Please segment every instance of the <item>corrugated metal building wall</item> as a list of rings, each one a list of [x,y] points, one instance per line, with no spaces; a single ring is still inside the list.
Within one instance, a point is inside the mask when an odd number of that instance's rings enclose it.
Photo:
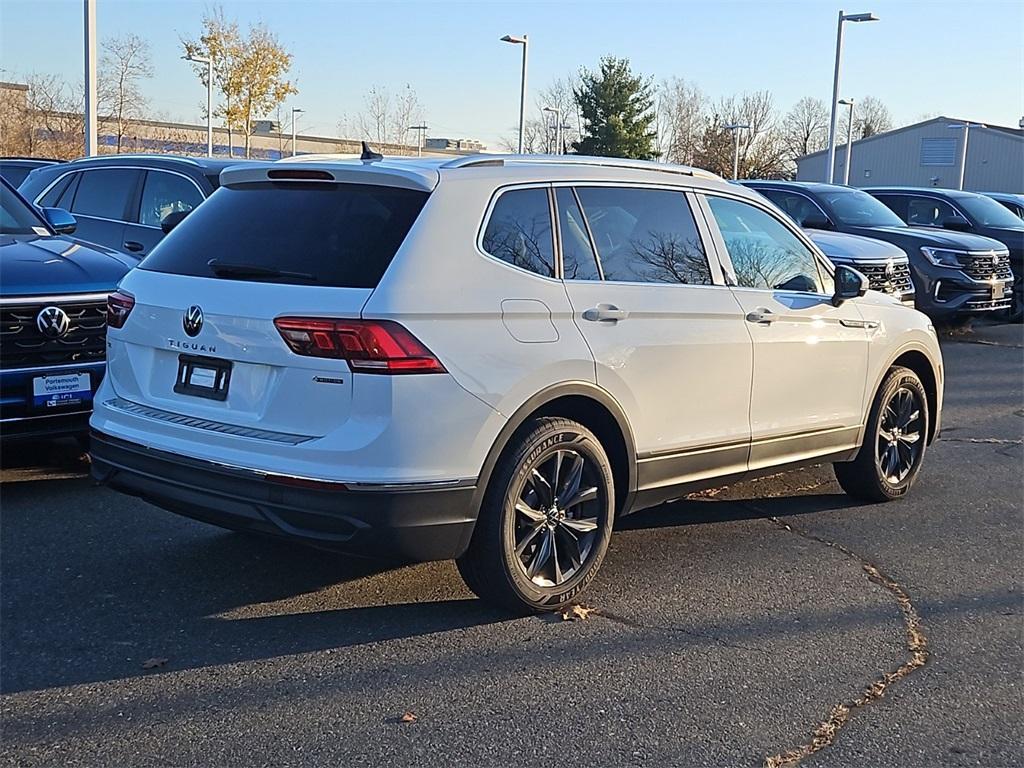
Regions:
[[[963,124],[962,120],[939,117],[852,143],[850,185],[858,187],[881,185],[926,186],[954,188],[958,185],[963,129],[950,129],[950,125]],[[1024,191],[1024,130],[989,126],[985,128],[971,127],[969,136],[964,189],[1020,193]],[[797,159],[797,180],[824,181],[827,168],[827,151],[822,151]],[[845,143],[836,147],[835,183],[842,183],[846,152]]]

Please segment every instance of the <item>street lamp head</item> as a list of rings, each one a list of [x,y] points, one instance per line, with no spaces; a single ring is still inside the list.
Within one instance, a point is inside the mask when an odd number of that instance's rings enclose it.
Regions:
[[[969,122],[957,122],[959,123],[948,124],[946,127],[949,129],[961,129],[966,127],[969,128],[988,128],[985,124]]]
[[[861,22],[879,21],[879,17],[872,13],[868,12],[869,13],[845,14],[842,17],[842,21]]]
[[[840,99],[837,104],[848,106],[852,106],[854,103],[854,99]]]
[[[547,112],[558,114],[562,113],[561,112],[561,109],[552,107],[544,107],[543,106],[542,111]]]
[[[750,129],[751,126],[748,124],[732,123],[734,124],[728,124],[723,127],[727,130],[731,130]]]
[[[180,57],[184,60],[197,63],[206,64],[210,64],[211,61],[210,58],[196,55],[187,55]]]
[[[525,34],[521,36],[507,35],[500,38],[501,41],[513,44],[521,44],[525,45],[527,41],[527,37]]]
[[[292,106],[291,111],[293,115],[299,113],[304,113],[304,109],[302,108],[293,107]]]

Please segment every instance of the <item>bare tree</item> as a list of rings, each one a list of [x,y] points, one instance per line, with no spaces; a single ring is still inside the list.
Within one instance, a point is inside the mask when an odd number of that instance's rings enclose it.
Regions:
[[[112,121],[116,143],[116,152],[121,153],[123,141],[132,121],[142,118],[147,105],[141,86],[141,81],[153,75],[148,42],[133,33],[110,38],[102,42],[103,55],[100,64],[98,99],[100,111]]]
[[[707,118],[707,98],[699,87],[679,77],[673,77],[663,81],[658,89],[657,114],[657,146],[663,161],[688,165],[695,163]]]
[[[392,95],[385,87],[373,87],[363,95],[363,109],[351,122],[343,118],[338,125],[342,133],[353,131],[360,138],[380,144],[409,146],[408,139],[410,126],[421,123],[424,119],[424,109],[411,85],[407,84],[396,95]]]
[[[876,134],[891,130],[894,126],[890,111],[882,101],[872,96],[865,96],[856,103],[855,109],[854,132],[855,138],[867,138]]]
[[[27,90],[4,88],[0,106],[0,154],[48,157],[69,159],[81,156],[84,142],[83,93],[55,75],[33,73],[23,78]]]
[[[535,99],[533,112],[529,114],[524,126],[523,151],[528,154],[540,154],[565,153],[578,140],[580,123],[573,91],[576,80],[575,75],[563,78],[556,78],[545,88],[539,91]],[[518,152],[518,124],[510,129],[510,133],[502,137],[500,141],[502,148],[509,152]],[[556,118],[560,119],[562,124],[562,147],[558,146],[558,134]],[[545,108],[560,110],[557,112],[547,112]]]
[[[811,97],[802,97],[784,117],[782,124],[782,133],[789,159],[793,161],[802,156],[824,149],[827,145],[829,121],[830,117],[828,108],[822,100]]]
[[[720,174],[731,176],[733,163],[734,137],[724,126],[739,124],[750,128],[740,129],[739,178],[775,178],[787,174],[785,140],[777,125],[777,118],[770,91],[759,91],[721,99],[706,124],[698,152],[696,164]]]

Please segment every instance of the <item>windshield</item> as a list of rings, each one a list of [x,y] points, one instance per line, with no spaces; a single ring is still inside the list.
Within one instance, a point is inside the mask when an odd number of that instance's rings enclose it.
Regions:
[[[34,212],[31,207],[16,195],[6,184],[1,184],[0,189],[0,234],[9,235],[48,235],[49,233],[44,223]]]
[[[1001,228],[1024,229],[1024,222],[1001,204],[990,198],[979,195],[971,195],[971,196],[957,197],[954,202],[965,211],[977,226],[983,226]]]
[[[830,207],[834,216],[842,223],[851,226],[874,227],[882,226],[897,227],[907,226],[901,219],[880,201],[863,191],[852,189],[837,189],[818,194]]]

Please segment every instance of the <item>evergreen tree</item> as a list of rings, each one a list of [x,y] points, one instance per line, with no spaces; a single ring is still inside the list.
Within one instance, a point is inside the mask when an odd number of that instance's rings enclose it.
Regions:
[[[653,94],[654,88],[651,80],[632,73],[628,60],[607,56],[601,59],[598,72],[581,70],[579,87],[574,88],[574,96],[583,121],[583,134],[580,140],[572,143],[576,153],[588,155],[640,159],[652,159],[658,155],[654,145],[656,137],[654,126],[656,117]]]

